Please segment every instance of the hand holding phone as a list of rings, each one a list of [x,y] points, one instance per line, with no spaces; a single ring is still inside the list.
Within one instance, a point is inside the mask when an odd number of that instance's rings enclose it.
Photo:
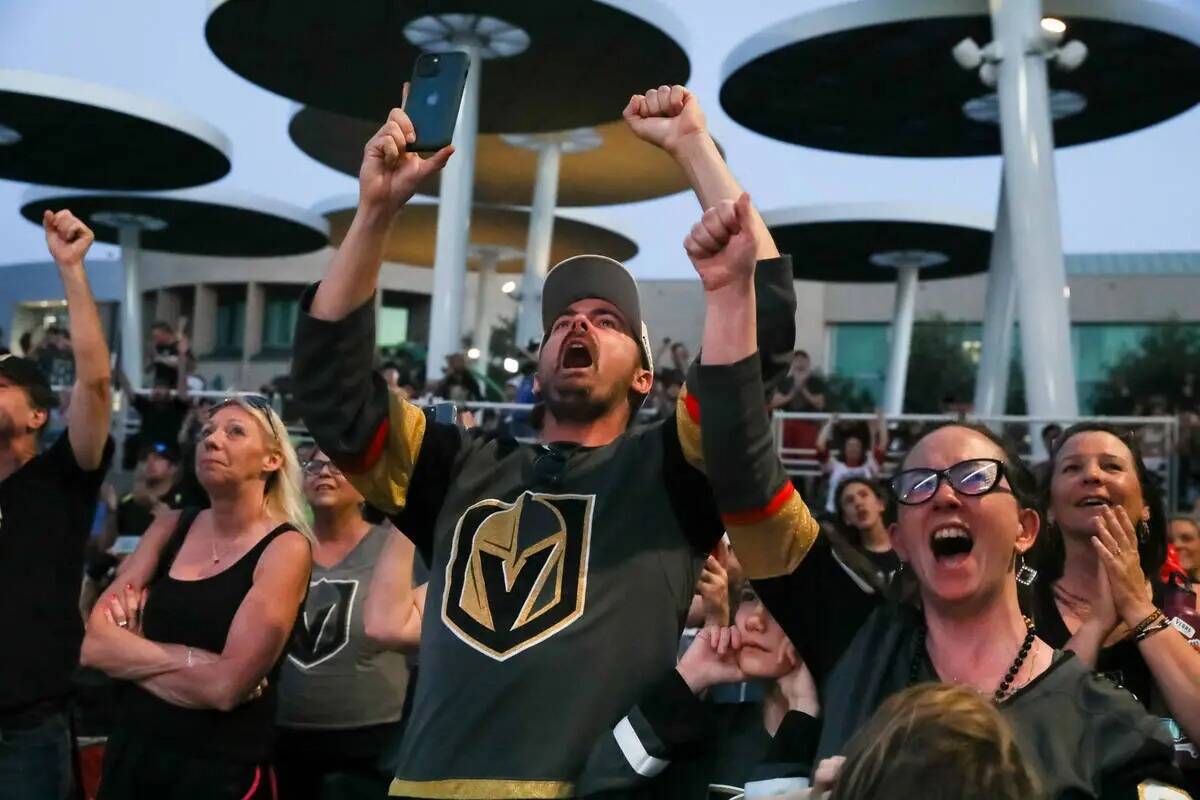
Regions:
[[[409,146],[415,152],[433,152],[449,145],[452,141],[470,66],[470,56],[461,50],[437,53],[423,53],[415,63],[410,87],[403,107],[412,121],[416,132],[416,139]]]
[[[386,122],[364,148],[364,155],[359,174],[360,193],[359,200],[360,208],[381,210],[387,216],[399,211],[427,176],[443,168],[454,151],[452,146],[447,145],[425,159],[412,150],[417,138],[413,122],[402,107],[392,109]],[[403,97],[407,100],[408,84],[404,84]]]

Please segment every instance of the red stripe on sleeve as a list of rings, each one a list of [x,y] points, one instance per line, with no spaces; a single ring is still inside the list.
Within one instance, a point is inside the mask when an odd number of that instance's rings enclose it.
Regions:
[[[698,400],[692,393],[686,393],[684,402],[689,418],[696,423],[700,423],[700,405]]]
[[[788,480],[765,507],[755,510],[721,515],[723,521],[728,525],[736,525],[740,526],[756,524],[772,517],[790,500],[795,493],[795,486]]]
[[[365,450],[358,458],[349,460],[344,464],[343,469],[348,472],[355,473],[364,473],[371,469],[381,456],[387,443],[390,427],[389,419],[385,417],[380,423]]]

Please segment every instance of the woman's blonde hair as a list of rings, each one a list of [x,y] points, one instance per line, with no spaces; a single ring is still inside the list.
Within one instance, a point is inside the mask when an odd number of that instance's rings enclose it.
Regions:
[[[283,462],[278,469],[267,478],[264,495],[264,509],[273,518],[291,523],[311,540],[313,536],[306,511],[306,504],[301,487],[301,470],[296,450],[281,419],[269,405],[260,406],[247,401],[244,394],[229,398],[224,404],[215,405],[209,413],[210,417],[226,404],[233,403],[253,417],[267,436],[268,441],[273,443]]]
[[[865,800],[894,797],[921,786],[921,796],[930,800],[958,800],[962,798],[988,798],[992,800],[1024,800],[1040,796],[1039,780],[1018,749],[1012,728],[992,703],[971,689],[929,682],[909,688],[890,697],[848,743],[845,761],[830,800]]]

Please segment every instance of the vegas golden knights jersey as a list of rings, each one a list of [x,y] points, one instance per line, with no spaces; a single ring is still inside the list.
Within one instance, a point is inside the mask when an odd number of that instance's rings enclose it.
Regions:
[[[665,422],[634,428],[602,448],[532,445],[435,423],[384,385],[371,371],[374,314],[369,302],[342,320],[328,323],[302,313],[297,332],[294,383],[306,423],[323,450],[340,465],[357,488],[411,537],[431,568],[420,650],[421,671],[391,793],[422,798],[542,798],[575,796],[575,782],[592,747],[664,671],[672,668],[681,627],[703,560],[726,529],[750,577],[786,574],[804,557],[818,529],[775,456],[764,404],[764,374],[787,362],[789,354],[764,351],[734,365],[694,367],[675,414]],[[765,303],[775,302],[774,326],[764,328],[790,348],[793,334],[790,262],[781,259],[759,265],[760,327]],[[700,427],[702,399],[706,420],[728,440],[715,450]],[[710,452],[720,457],[705,467]]]

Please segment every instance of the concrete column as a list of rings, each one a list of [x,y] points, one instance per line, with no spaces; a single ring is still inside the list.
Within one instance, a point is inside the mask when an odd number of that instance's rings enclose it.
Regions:
[[[976,381],[974,407],[975,413],[981,416],[1001,415],[1005,413],[1016,299],[1011,241],[1011,230],[1005,181],[1001,179],[996,222],[993,236],[986,290],[980,361]]]
[[[121,317],[121,366],[133,388],[141,388],[143,384],[144,359],[143,352],[142,296],[140,286],[140,229],[135,225],[122,225],[118,232],[124,281],[124,286]]]
[[[456,152],[442,173],[437,228],[429,344],[427,362],[427,379],[440,380],[446,356],[461,349],[463,297],[464,293],[471,207],[472,203],[482,61],[478,44],[457,45],[469,54],[470,64],[453,140]]]
[[[892,339],[884,393],[884,410],[889,416],[902,414],[915,310],[915,304],[919,278],[918,267],[906,266],[898,269],[894,310],[891,329]]]
[[[1011,255],[1014,266],[1028,412],[1035,417],[1062,418],[1077,416],[1078,407],[1070,332],[1069,310],[1053,159],[1053,138],[1048,92],[1046,60],[1042,52],[1040,26],[1042,7],[1040,0],[989,0],[994,37],[1000,51],[997,72],[1005,182],[1012,233]]]
[[[191,318],[192,346],[198,357],[202,357],[212,351],[215,346],[215,328],[217,301],[217,293],[212,287],[197,283],[194,287],[194,305]]]
[[[250,360],[262,350],[262,331],[264,307],[264,293],[262,285],[251,280],[246,286],[246,297],[241,365],[241,372],[239,378],[239,386],[244,389],[253,390],[259,387],[249,385],[250,367]]]
[[[547,140],[537,151],[537,164],[527,243],[525,267],[520,286],[521,297],[517,324],[516,343],[522,349],[532,339],[540,340],[542,333],[541,306],[541,288],[549,267],[562,149],[559,141]]]

